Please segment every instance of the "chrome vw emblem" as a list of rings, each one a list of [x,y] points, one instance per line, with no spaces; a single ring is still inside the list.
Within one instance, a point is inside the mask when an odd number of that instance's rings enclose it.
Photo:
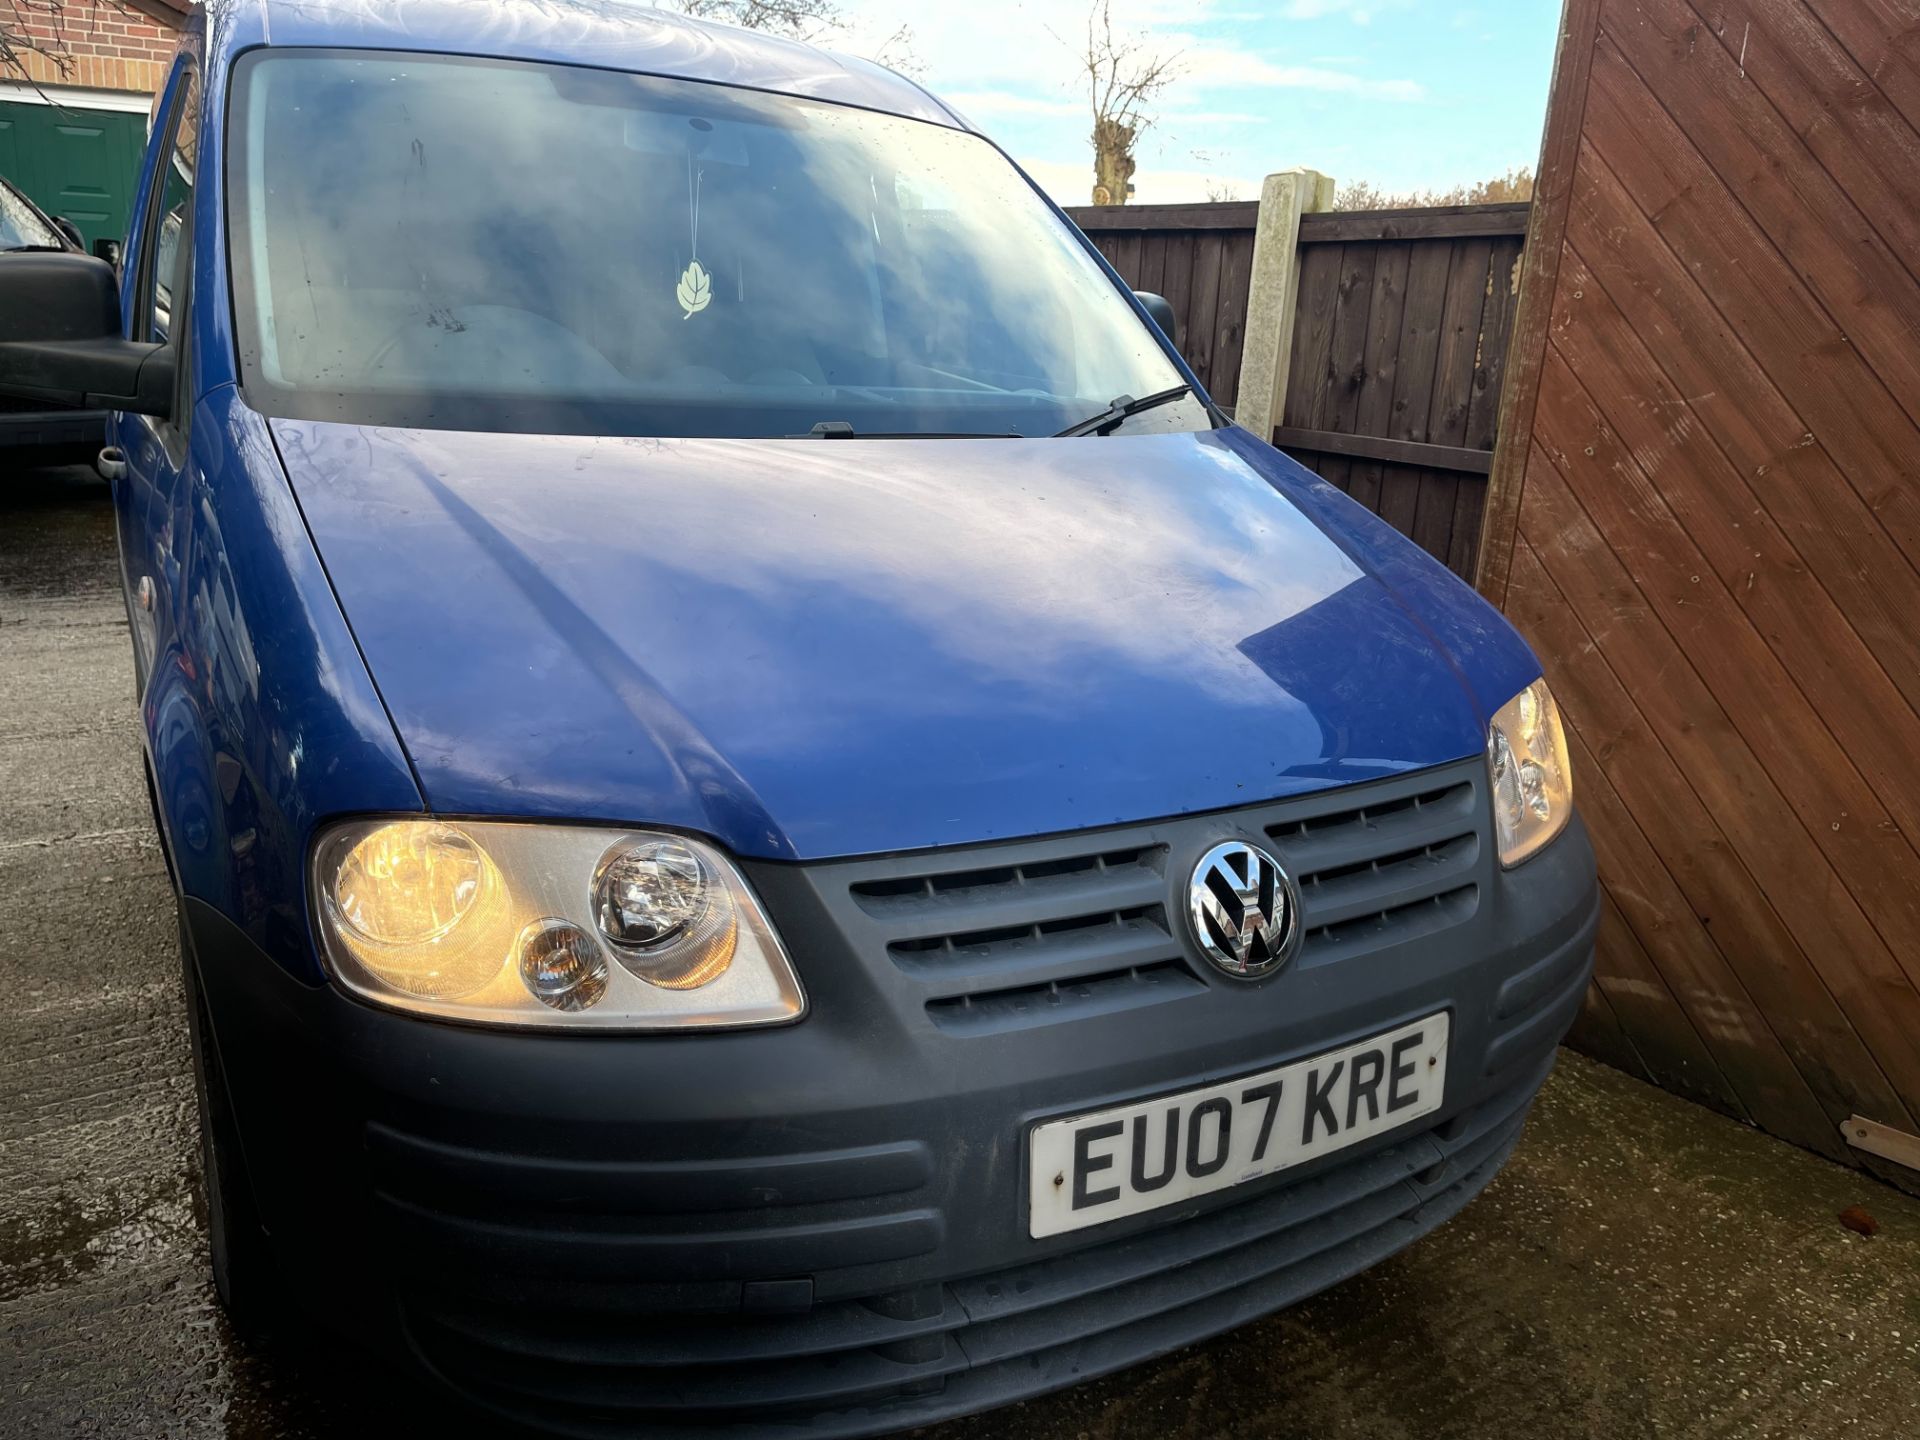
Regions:
[[[1199,946],[1208,959],[1221,970],[1238,978],[1256,978],[1272,972],[1290,958],[1298,932],[1298,902],[1291,882],[1277,860],[1256,845],[1230,841],[1210,849],[1195,866],[1189,885],[1190,918]]]

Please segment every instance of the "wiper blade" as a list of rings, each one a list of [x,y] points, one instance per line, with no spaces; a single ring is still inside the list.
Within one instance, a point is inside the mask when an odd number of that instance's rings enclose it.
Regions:
[[[1111,432],[1127,419],[1144,411],[1183,397],[1191,392],[1192,387],[1186,383],[1166,390],[1138,398],[1124,395],[1116,398],[1107,409],[1096,415],[1063,429],[1053,438],[1068,438],[1094,434],[1103,435]]]
[[[59,245],[23,244],[4,248],[0,253],[67,253],[67,247]]]
[[[837,440],[862,439],[949,439],[1024,438],[1017,432],[948,432],[914,431],[888,432],[856,431],[849,421],[823,421],[815,424],[807,434],[786,437]]]

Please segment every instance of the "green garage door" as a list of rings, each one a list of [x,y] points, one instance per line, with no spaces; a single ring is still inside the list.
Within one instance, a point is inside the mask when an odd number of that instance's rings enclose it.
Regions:
[[[60,108],[45,104],[0,100],[0,172],[50,214],[67,218],[81,231],[89,247],[98,239],[124,239],[146,139],[145,113]]]

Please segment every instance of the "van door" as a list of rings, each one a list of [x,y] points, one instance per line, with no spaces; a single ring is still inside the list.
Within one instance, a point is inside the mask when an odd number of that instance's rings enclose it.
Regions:
[[[167,638],[161,631],[177,584],[177,560],[168,529],[171,498],[186,462],[190,404],[187,307],[191,277],[192,217],[199,120],[199,73],[191,58],[182,56],[159,113],[153,143],[160,148],[148,168],[148,181],[137,205],[123,285],[129,337],[170,343],[176,348],[176,399],[170,415],[164,418],[116,412],[109,419],[109,437],[124,471],[115,482],[115,501],[136,658],[136,680],[142,700],[156,654]]]

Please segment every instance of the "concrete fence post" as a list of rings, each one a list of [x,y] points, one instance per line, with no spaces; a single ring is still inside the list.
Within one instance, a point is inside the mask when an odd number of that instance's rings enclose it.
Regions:
[[[1298,240],[1302,215],[1331,210],[1336,181],[1312,169],[1296,168],[1265,177],[1257,220],[1235,419],[1262,439],[1269,439],[1281,419],[1288,381],[1300,277]]]

